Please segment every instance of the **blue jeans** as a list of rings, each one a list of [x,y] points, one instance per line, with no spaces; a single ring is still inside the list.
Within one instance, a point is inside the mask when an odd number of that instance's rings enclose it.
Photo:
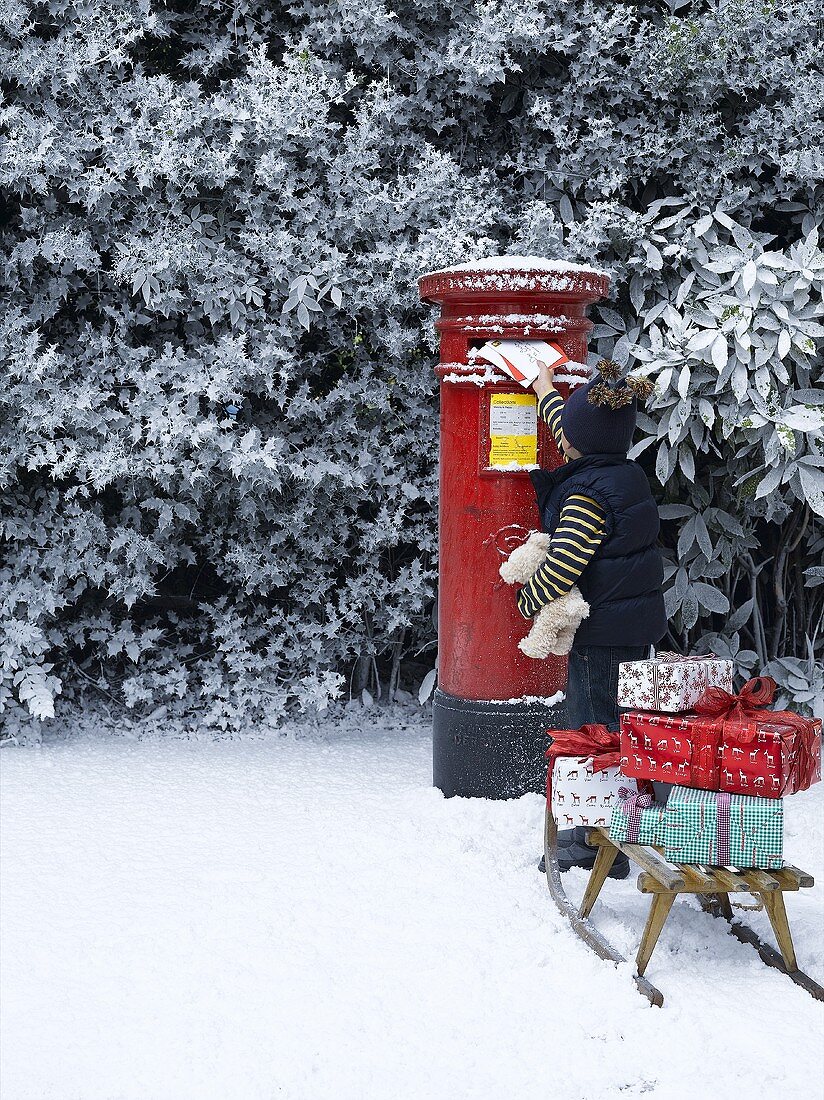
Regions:
[[[641,660],[647,658],[649,651],[649,646],[604,647],[600,646],[574,647],[569,656],[569,675],[566,695],[569,729],[578,729],[584,724],[599,723],[614,731],[619,730],[619,717],[621,710],[617,704],[618,665],[623,661]],[[672,785],[653,782],[656,801],[666,803]]]
[[[620,662],[646,659],[650,646],[574,646],[569,655],[569,670],[566,699],[568,729],[577,729],[586,724],[597,723],[605,725],[613,732],[619,729],[619,708],[617,702],[618,671]]]
[[[569,668],[566,692],[567,726],[571,729],[577,729],[586,724],[602,724],[612,731],[618,731],[620,710],[617,703],[618,670],[620,662],[645,659],[649,652],[649,646],[574,646],[569,655]],[[566,856],[566,865],[591,866],[595,850],[585,842],[587,827],[558,830],[558,848]],[[616,865],[626,862],[626,856],[619,856]]]

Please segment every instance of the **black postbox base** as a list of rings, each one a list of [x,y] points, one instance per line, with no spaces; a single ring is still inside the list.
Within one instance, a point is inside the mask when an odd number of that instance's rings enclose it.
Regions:
[[[494,702],[462,699],[436,689],[433,705],[433,782],[447,797],[456,796],[502,799],[518,797],[526,793],[541,793],[545,790],[546,774],[545,751],[549,744],[547,728],[564,728],[564,703],[553,706],[537,701]]]

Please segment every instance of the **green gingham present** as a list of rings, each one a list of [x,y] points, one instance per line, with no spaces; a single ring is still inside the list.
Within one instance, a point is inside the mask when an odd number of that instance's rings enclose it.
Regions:
[[[752,797],[673,786],[667,804],[664,825],[666,859],[676,863],[697,863],[744,868],[780,869],[783,865],[783,800]]]
[[[612,839],[626,843],[657,845],[664,845],[664,816],[666,807],[653,802],[649,795],[632,792],[626,788],[622,788],[621,793],[622,800],[613,810],[610,825],[609,834]]]

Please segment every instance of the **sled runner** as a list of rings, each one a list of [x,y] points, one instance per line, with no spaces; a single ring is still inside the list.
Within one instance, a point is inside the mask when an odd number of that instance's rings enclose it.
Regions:
[[[562,883],[557,857],[557,827],[549,808],[546,808],[544,851],[547,881],[550,893],[558,909],[569,921],[576,934],[603,959],[618,964],[627,961],[574,906],[567,896]],[[635,974],[634,980],[639,992],[646,997],[652,1005],[663,1006],[663,994],[644,977],[640,974]],[[597,860],[591,874],[590,882],[597,868]]]
[[[695,894],[705,912],[725,918],[730,923],[730,934],[755,948],[764,963],[784,974],[816,999],[824,1001],[824,987],[798,969],[782,893],[814,886],[813,877],[789,864],[777,871],[743,870],[689,864],[675,865],[667,862],[654,847],[623,843],[610,839],[607,829],[592,828],[587,842],[599,848],[579,910],[575,908],[566,896],[557,862],[557,826],[547,807],[545,831],[545,861],[549,890],[558,908],[569,920],[576,934],[604,959],[617,963],[626,961],[591,924],[589,917],[619,850],[642,869],[636,884],[641,893],[652,894],[652,903],[637,955],[634,979],[639,990],[653,1005],[663,1006],[663,994],[643,976],[677,894]],[[750,893],[758,897],[767,913],[778,943],[779,952],[763,941],[753,929],[734,918],[729,897],[730,893]]]

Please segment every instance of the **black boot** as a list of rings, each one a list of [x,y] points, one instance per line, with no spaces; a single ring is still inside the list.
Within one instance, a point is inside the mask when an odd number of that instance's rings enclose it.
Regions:
[[[587,844],[585,839],[588,831],[587,827],[577,827],[573,829],[559,831],[557,835],[557,858],[559,869],[563,874],[574,866],[589,870],[593,867],[599,847]],[[614,879],[624,879],[629,875],[630,869],[628,857],[619,852],[607,876]],[[546,873],[545,859],[543,855],[538,866],[541,873]]]
[[[586,844],[586,838],[589,828],[584,826],[563,830],[558,830],[556,844],[558,850],[569,848],[573,843]]]

